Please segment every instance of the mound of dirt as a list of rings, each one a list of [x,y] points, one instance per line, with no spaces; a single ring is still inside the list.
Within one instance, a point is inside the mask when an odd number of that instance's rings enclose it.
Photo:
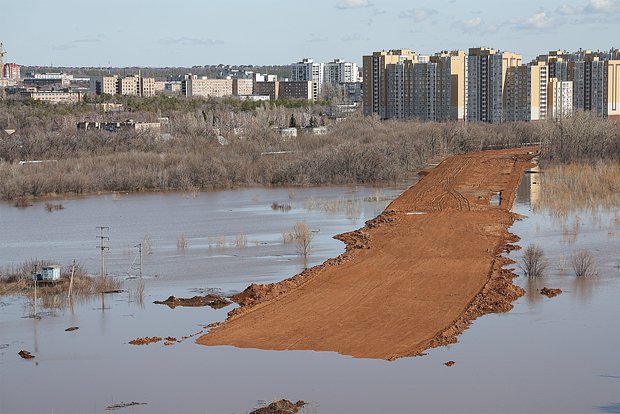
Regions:
[[[148,345],[152,343],[156,343],[163,340],[162,339],[161,337],[153,336],[155,337],[149,337],[137,338],[133,340],[129,341],[129,344],[134,345]]]
[[[156,301],[153,303],[166,305],[173,309],[178,306],[193,307],[198,307],[209,306],[215,309],[220,309],[233,303],[224,297],[212,294],[209,294],[205,296],[195,296],[191,298],[178,298],[174,296],[169,296],[165,301]]]
[[[32,359],[36,357],[29,352],[30,351],[21,350],[18,354],[24,359]]]
[[[295,403],[283,399],[281,400],[275,401],[264,407],[254,410],[249,414],[297,414],[301,408],[305,405],[305,402],[300,400]]]
[[[448,158],[390,204],[385,211],[358,230],[335,237],[346,244],[345,253],[281,282],[265,285],[252,285],[232,299],[241,306],[231,311],[225,323],[214,327],[196,342],[206,345],[228,345],[275,350],[300,350],[333,351],[356,357],[392,360],[400,357],[420,355],[427,349],[456,342],[457,336],[470,326],[472,320],[489,313],[506,312],[512,308],[512,302],[525,293],[522,288],[512,285],[514,274],[503,266],[514,262],[500,255],[516,248],[517,237],[507,230],[518,217],[510,211],[523,171],[531,167],[531,148],[514,149],[462,154]],[[502,192],[502,205],[491,205],[491,197],[500,188]]]
[[[546,296],[550,298],[552,298],[561,294],[562,292],[562,290],[558,288],[551,288],[543,287],[540,291],[541,294]]]

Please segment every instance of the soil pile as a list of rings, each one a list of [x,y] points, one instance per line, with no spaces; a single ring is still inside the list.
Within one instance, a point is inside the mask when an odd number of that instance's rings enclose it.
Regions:
[[[264,286],[252,285],[234,298],[241,306],[230,312],[228,320],[197,340],[199,344],[278,350],[302,350],[333,351],[356,357],[389,359],[420,354],[426,349],[455,342],[457,337],[475,318],[488,313],[509,311],[513,301],[525,292],[512,284],[513,273],[501,267],[512,262],[499,255],[514,248],[508,244],[519,240],[507,230],[518,216],[510,212],[515,196],[515,190],[524,171],[531,166],[532,150],[520,148],[458,155],[444,161],[388,206],[384,212],[361,229],[336,237],[346,243],[346,252],[285,281]],[[491,203],[491,198],[500,193],[501,203]]]
[[[296,404],[284,399],[282,400],[275,401],[264,407],[254,410],[249,414],[297,414],[301,408],[305,405],[305,402],[300,400]]]
[[[163,304],[168,306],[173,309],[178,306],[193,307],[198,307],[209,306],[215,309],[219,309],[230,305],[232,302],[223,297],[217,295],[209,294],[205,296],[195,296],[191,298],[178,298],[174,296],[169,296],[165,301],[154,301],[154,304]]]
[[[541,294],[546,296],[550,298],[557,296],[562,293],[562,290],[558,288],[551,288],[543,287],[540,291]]]

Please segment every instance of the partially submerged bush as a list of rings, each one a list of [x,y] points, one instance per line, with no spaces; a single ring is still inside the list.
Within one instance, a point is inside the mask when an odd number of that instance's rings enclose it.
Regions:
[[[574,272],[577,277],[590,277],[595,276],[598,274],[595,257],[590,252],[585,250],[580,251],[575,253],[570,257],[570,265]]]
[[[548,266],[548,262],[546,259],[543,249],[539,246],[535,244],[530,244],[525,250],[523,256],[519,265],[524,272],[526,276],[531,277],[535,277],[542,276],[546,270]]]

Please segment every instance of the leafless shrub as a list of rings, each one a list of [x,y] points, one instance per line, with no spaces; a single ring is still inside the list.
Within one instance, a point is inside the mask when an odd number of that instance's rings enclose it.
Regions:
[[[221,248],[220,249],[225,247],[227,243],[227,240],[225,235],[218,235],[216,238],[215,243],[217,248]]]
[[[291,204],[287,203],[283,203],[273,202],[271,206],[272,210],[286,211],[290,211],[292,208]]]
[[[20,208],[24,208],[32,206],[32,204],[28,198],[24,197],[20,197],[16,199],[15,200],[13,204],[16,207]]]
[[[293,241],[294,240],[294,236],[293,232],[289,231],[282,231],[281,234],[281,239],[283,244],[287,244]]]
[[[595,276],[598,274],[595,257],[590,252],[585,250],[581,250],[571,255],[570,260],[570,265],[574,272],[577,277],[590,277]]]
[[[525,275],[529,277],[534,277],[543,276],[548,266],[548,262],[546,259],[543,249],[539,246],[535,244],[530,244],[525,250],[522,258],[519,264],[520,268],[524,271]]]
[[[310,245],[313,237],[312,233],[304,222],[296,222],[293,227],[292,234],[293,239],[297,246],[297,250],[299,254],[305,257],[309,255],[310,249]]]
[[[104,278],[100,277],[92,278],[95,279],[95,291],[98,293],[104,293],[108,292],[121,290],[122,286],[122,282],[118,279],[114,277],[109,277],[109,276]]]
[[[177,238],[177,249],[186,249],[188,246],[188,241],[185,235],[183,234],[182,234],[178,237]]]
[[[49,203],[45,203],[45,209],[49,212],[55,211],[57,210],[61,210],[65,208],[63,204],[59,203],[51,203],[47,202]]]
[[[153,253],[153,242],[152,237],[150,233],[146,233],[143,238],[142,243],[142,252],[147,255],[149,255]]]
[[[236,247],[239,248],[243,248],[247,247],[247,242],[248,244],[247,237],[245,234],[239,234],[236,236],[235,243]]]

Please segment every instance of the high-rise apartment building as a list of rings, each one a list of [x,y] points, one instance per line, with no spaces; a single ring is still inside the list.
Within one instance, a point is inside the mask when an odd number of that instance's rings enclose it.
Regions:
[[[336,60],[324,64],[324,74],[323,79],[324,83],[333,85],[358,82],[358,67],[356,63],[352,62],[347,62],[341,59],[334,59]]]
[[[548,84],[548,113],[551,118],[557,120],[570,116],[573,112],[573,81],[562,81],[552,77]]]
[[[532,63],[515,67],[510,67],[507,72],[505,113],[504,120],[509,121],[532,121],[543,120],[547,118],[548,90],[549,77],[547,64],[542,61],[534,61]]]
[[[406,61],[417,62],[417,55],[409,50],[401,49],[399,50],[394,50],[377,52],[363,57],[363,72],[364,84],[363,82],[364,115],[368,116],[375,114],[384,119],[388,117],[388,113],[387,109],[388,103],[387,66],[391,64],[404,63]]]
[[[509,69],[521,65],[522,59],[521,55],[509,52],[502,52],[488,48],[470,48],[468,57],[467,118],[468,122],[490,122],[495,123],[503,121],[505,116],[504,109],[506,105],[507,75]]]
[[[320,98],[320,94],[324,80],[324,63],[315,62],[312,58],[305,58],[300,62],[291,64],[291,81],[313,81],[313,100],[315,101]]]
[[[436,88],[435,97],[436,115],[435,119],[440,121],[453,120],[465,120],[466,113],[467,95],[468,62],[466,52],[458,50],[456,51],[443,51],[434,55],[429,58],[429,63],[436,64]]]
[[[2,75],[5,79],[9,79],[18,80],[21,78],[21,68],[19,64],[13,63],[6,63],[3,68]]]

